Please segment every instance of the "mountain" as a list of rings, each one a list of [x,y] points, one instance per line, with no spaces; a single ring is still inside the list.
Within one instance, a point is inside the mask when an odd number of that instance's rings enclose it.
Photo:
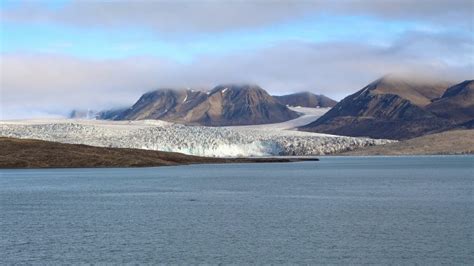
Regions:
[[[319,119],[301,128],[302,130],[352,136],[366,136],[375,138],[404,139],[415,137],[452,126],[453,122],[438,116],[428,110],[428,106],[435,100],[442,97],[449,84],[445,82],[419,81],[408,80],[390,76],[386,76],[371,83],[359,91],[345,98]]]
[[[323,95],[317,95],[310,92],[300,92],[296,93],[287,95],[277,96],[273,96],[279,102],[284,105],[290,106],[313,107],[313,108],[318,107],[334,107],[337,103],[336,101]]]
[[[443,95],[439,99],[435,99],[432,103],[425,107],[427,110],[442,118],[448,119],[457,123],[463,123],[471,121],[474,119],[474,80],[467,80],[463,82],[453,86],[447,89]]]
[[[239,125],[249,125],[282,122],[298,117],[299,114],[290,110],[284,105],[278,102],[264,90],[256,85],[245,85],[229,84],[227,85],[220,85],[209,91],[204,91],[185,89],[161,89],[149,92],[141,96],[139,100],[130,108],[114,116],[113,120],[133,120],[156,119],[193,125],[218,126]]]

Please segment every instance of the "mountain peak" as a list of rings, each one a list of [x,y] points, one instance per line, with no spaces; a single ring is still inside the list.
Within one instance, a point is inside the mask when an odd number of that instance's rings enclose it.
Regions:
[[[416,105],[422,107],[430,104],[433,100],[442,96],[447,87],[451,85],[449,82],[436,80],[428,80],[424,77],[410,79],[399,75],[389,74],[391,75],[386,75],[372,82],[355,94],[358,96],[366,97],[364,95],[368,93],[374,95],[396,95],[411,102]]]
[[[259,124],[281,122],[295,118],[299,115],[278,102],[263,89],[257,85],[251,84],[224,84],[217,86],[211,90],[206,92],[198,90],[186,89],[171,89],[167,88],[155,90],[144,94],[140,98],[133,106],[114,118],[116,120],[127,120],[156,119],[187,124],[213,126]]]

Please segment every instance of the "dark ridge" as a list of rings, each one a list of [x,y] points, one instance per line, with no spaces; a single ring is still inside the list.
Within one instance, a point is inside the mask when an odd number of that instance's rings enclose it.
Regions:
[[[468,80],[461,83],[455,85],[447,89],[441,98],[435,100],[425,108],[430,112],[441,118],[450,120],[457,124],[461,124],[469,121],[474,119],[474,80]]]

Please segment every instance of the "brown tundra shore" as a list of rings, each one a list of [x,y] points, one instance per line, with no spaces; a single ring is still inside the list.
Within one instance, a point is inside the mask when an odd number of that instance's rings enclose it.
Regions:
[[[106,167],[146,167],[167,166],[191,164],[239,163],[269,163],[284,162],[307,161],[318,161],[318,158],[225,158],[203,157],[187,155],[179,153],[147,150],[135,149],[98,147],[76,144],[66,144],[62,143],[38,140],[0,137],[0,168],[83,168]]]

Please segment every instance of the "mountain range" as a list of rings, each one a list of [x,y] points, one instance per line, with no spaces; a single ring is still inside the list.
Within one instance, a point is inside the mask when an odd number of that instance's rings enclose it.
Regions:
[[[279,96],[272,96],[259,86],[248,84],[228,84],[217,86],[211,90],[177,89],[167,88],[154,90],[143,94],[134,105],[129,108],[114,109],[97,112],[91,111],[81,111],[75,110],[71,112],[69,118],[89,119],[93,117],[98,119],[113,120],[132,120],[155,119],[191,125],[216,126],[249,125],[283,122],[301,116],[297,112],[290,110],[287,106],[322,107],[328,107],[334,105],[335,101],[323,95],[316,95],[308,92]]]
[[[379,138],[402,140],[453,129],[474,129],[474,80],[469,80],[456,84],[439,81],[402,78],[389,75],[374,81],[353,94],[346,97],[338,103],[326,96],[303,92],[280,96],[272,96],[259,86],[248,84],[229,84],[217,86],[211,90],[175,89],[159,89],[143,94],[132,107],[96,112],[95,117],[99,119],[114,120],[132,120],[155,119],[191,125],[216,126],[251,125],[283,122],[297,117],[301,115],[287,107],[332,107],[328,112],[315,121],[299,128],[298,130],[349,136]],[[83,112],[75,111],[70,114],[74,118],[88,118],[92,116],[91,111]]]

